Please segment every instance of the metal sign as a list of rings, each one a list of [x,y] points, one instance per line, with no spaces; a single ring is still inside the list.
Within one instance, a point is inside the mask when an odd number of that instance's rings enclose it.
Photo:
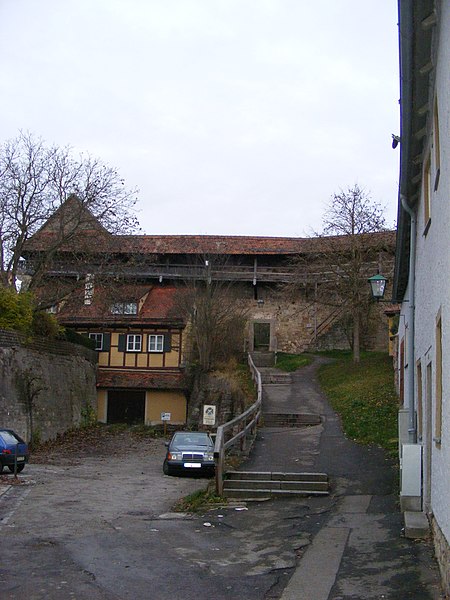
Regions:
[[[204,405],[203,410],[203,424],[206,425],[214,426],[216,422],[216,406],[212,405]]]
[[[171,419],[171,413],[169,412],[162,412],[161,415],[161,421],[170,421]]]

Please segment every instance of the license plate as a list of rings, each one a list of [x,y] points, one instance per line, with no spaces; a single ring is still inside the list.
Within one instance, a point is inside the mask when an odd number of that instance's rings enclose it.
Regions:
[[[187,468],[201,468],[201,464],[199,463],[184,463],[184,467]]]
[[[25,457],[21,456],[17,457],[17,462],[25,461]]]

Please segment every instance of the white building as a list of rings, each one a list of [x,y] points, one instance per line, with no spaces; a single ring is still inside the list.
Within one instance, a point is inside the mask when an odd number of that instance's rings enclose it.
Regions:
[[[399,419],[401,459],[401,501],[403,509],[425,513],[430,522],[445,589],[450,592],[450,272],[450,2],[446,0],[399,0],[401,113],[400,148],[401,152],[396,263],[394,285],[394,299],[402,304],[399,325],[399,356],[398,361],[400,398],[403,404]]]

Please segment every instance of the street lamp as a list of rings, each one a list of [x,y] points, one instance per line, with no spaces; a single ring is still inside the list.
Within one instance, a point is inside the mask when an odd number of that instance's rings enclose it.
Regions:
[[[370,284],[371,288],[372,297],[378,301],[382,300],[384,296],[385,291],[387,282],[387,279],[382,275],[378,273],[378,274],[371,277],[367,280]]]

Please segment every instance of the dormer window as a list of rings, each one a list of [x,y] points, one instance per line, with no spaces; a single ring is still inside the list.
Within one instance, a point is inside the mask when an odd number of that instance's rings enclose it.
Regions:
[[[117,315],[136,315],[138,311],[137,308],[137,302],[119,302],[113,304],[110,309],[111,313]]]

